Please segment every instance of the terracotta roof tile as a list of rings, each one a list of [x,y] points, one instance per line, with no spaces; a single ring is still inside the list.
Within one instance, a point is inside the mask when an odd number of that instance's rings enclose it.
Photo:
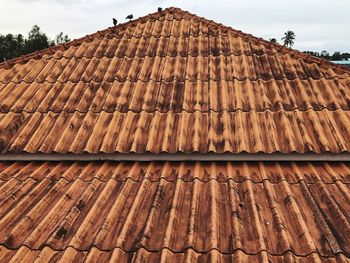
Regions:
[[[194,152],[204,153],[208,152],[221,153],[225,152],[234,153],[246,152],[251,153],[263,152],[267,153],[280,152],[284,153],[295,152],[300,153],[313,152],[317,153],[326,152],[340,153],[349,151],[350,147],[349,112],[339,109],[331,111],[325,109],[318,111],[310,110],[302,111],[298,110],[288,111],[281,110],[274,112],[268,110],[261,112],[252,111],[246,112],[239,111],[233,112],[222,111],[218,112],[211,111],[207,112],[196,111],[192,113],[182,111],[178,113],[171,112],[163,113],[157,111],[150,113],[144,111],[136,112],[128,111],[124,113],[117,111],[110,113],[103,111],[97,113],[90,111],[83,113],[78,112],[70,113],[65,112],[57,113],[50,112],[46,113],[12,113],[0,114],[0,127],[4,130],[0,135],[0,150],[4,153],[8,152],[17,153],[23,152],[34,153],[40,152],[47,153],[127,153],[131,152],[138,153],[150,152],[155,153],[165,152],[170,153],[183,152],[187,153]]]
[[[71,153],[75,154],[118,153],[249,153],[350,153],[350,70],[266,41],[175,8],[168,9],[93,34],[74,41],[0,64],[0,153],[7,153]],[[350,220],[347,212],[350,208],[350,166],[348,162],[100,162],[38,162],[0,162],[0,261],[11,262],[53,261],[70,262],[94,261],[133,262],[148,261],[261,262],[350,262]]]
[[[333,257],[341,253],[350,256],[350,224],[346,212],[349,208],[349,163],[343,163],[210,163],[171,163],[119,163],[115,162],[71,163],[16,162],[12,163],[1,163],[0,196],[0,243],[4,246],[1,253],[11,253],[6,249],[21,250],[31,249],[30,253],[56,253],[72,248],[81,258],[92,252],[92,247],[110,253],[115,250],[131,256],[142,247],[147,255],[152,250],[152,258],[164,253],[170,256],[203,253],[209,256],[213,253],[220,258],[233,257],[243,252],[243,258],[253,254],[299,257],[309,257],[314,254],[321,257]]]
[[[329,70],[321,69],[317,64],[309,64],[292,58],[288,55],[265,55],[261,56],[253,55],[247,55],[189,56],[159,56],[156,54],[139,58],[138,56],[130,57],[126,56],[120,57],[115,56],[111,58],[105,57],[100,58],[96,57],[70,58],[53,58],[37,60],[31,60],[27,63],[23,65],[17,64],[11,69],[0,69],[0,77],[3,84],[24,82],[28,83],[35,82],[65,82],[69,81],[76,82],[80,80],[84,82],[94,81],[97,82],[105,81],[110,82],[115,80],[124,81],[129,80],[134,82],[138,80],[145,81],[171,81],[176,80],[182,82],[186,80],[192,81],[207,81],[211,80],[218,81],[249,80],[253,81],[260,80],[293,80],[297,79],[304,80],[308,79],[312,80],[325,79],[348,79],[350,74],[346,73],[334,76],[334,72]],[[162,43],[154,43],[157,46]],[[48,71],[53,67],[54,71]]]
[[[171,182],[176,182],[179,178],[185,182],[192,182],[194,179],[202,182],[208,182],[213,179],[221,183],[227,183],[230,179],[237,183],[242,183],[249,180],[255,183],[261,183],[266,180],[273,184],[276,184],[285,181],[291,184],[296,184],[302,180],[309,184],[314,184],[321,181],[325,184],[331,184],[339,181],[344,184],[350,184],[350,164],[347,162],[233,162],[192,162],[188,161],[184,162],[117,162],[113,161],[95,162],[74,162],[70,161],[60,162],[46,162],[38,161],[36,162],[0,162],[0,179],[2,182],[12,180],[23,181],[27,180],[40,181],[46,179],[54,181],[62,179],[73,182],[78,178],[88,183],[95,179],[105,182],[111,179],[121,182],[131,179],[136,182],[140,182],[146,178],[153,182],[157,182],[161,179]]]
[[[168,10],[144,17],[43,52],[10,62],[12,66],[0,64],[0,128],[2,132],[0,142],[1,152],[70,152],[74,153],[119,152],[219,152],[300,152],[349,152],[348,112],[350,105],[350,80],[349,71],[316,59],[311,59],[302,54],[206,20],[177,9]],[[163,137],[154,133],[157,129],[166,133]],[[277,131],[283,131],[282,136],[277,136]]]
[[[46,113],[50,111],[58,113],[64,111],[74,113],[75,111],[84,112],[90,111],[97,112],[103,111],[112,112],[116,111],[125,112],[129,111],[138,112],[142,111],[151,112],[157,111],[164,112],[172,111],[177,112],[185,111],[190,112],[199,111],[204,112],[211,111],[261,111],[268,110],[275,111],[280,110],[291,111],[295,109],[303,110],[312,109],[318,111],[324,109],[334,110],[338,109],[349,110],[350,104],[350,79],[339,80],[338,79],[323,79],[313,81],[296,79],[292,80],[261,80],[253,81],[249,80],[217,81],[213,80],[205,81],[151,81],[146,82],[139,80],[135,82],[127,80],[123,82],[115,80],[111,82],[80,81],[63,83],[59,82],[52,83],[46,82],[0,84],[0,98],[2,102],[0,106],[0,112],[4,113],[11,112],[37,112]]]
[[[119,248],[112,251],[102,251],[95,247],[88,252],[82,251],[78,251],[70,247],[65,250],[57,251],[45,246],[42,250],[32,250],[24,246],[17,250],[12,250],[0,246],[0,256],[4,261],[11,262],[16,262],[16,260],[24,260],[28,263],[39,259],[43,259],[52,262],[96,262],[141,262],[163,262],[193,262],[228,262],[285,262],[308,263],[338,263],[350,262],[348,258],[342,254],[338,254],[333,258],[320,257],[317,253],[313,253],[304,257],[297,256],[290,252],[288,252],[283,255],[271,255],[264,251],[256,255],[247,255],[239,249],[232,254],[222,254],[215,250],[202,254],[190,249],[183,253],[174,253],[167,249],[157,252],[150,252],[143,248],[141,248],[134,252],[125,252]]]

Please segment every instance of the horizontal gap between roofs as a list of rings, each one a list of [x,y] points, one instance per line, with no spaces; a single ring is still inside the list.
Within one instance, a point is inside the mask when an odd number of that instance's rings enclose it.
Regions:
[[[0,154],[0,161],[109,161],[160,161],[350,161],[350,152],[334,153],[327,152],[323,153],[314,153],[310,152],[306,153],[282,153],[278,152],[272,153],[248,153],[244,152],[242,153],[144,153],[140,154],[134,153],[115,153],[111,154],[107,153],[98,153],[94,154],[84,153],[80,154],[68,153],[4,153]]]
[[[237,180],[232,177],[225,179],[212,178],[205,180],[198,177],[194,177],[190,179],[180,178],[173,179],[164,177],[159,177],[156,179],[149,178],[135,179],[130,176],[120,179],[110,176],[110,178],[106,178],[98,177],[94,176],[87,179],[82,177],[71,178],[67,178],[62,175],[55,179],[54,176],[46,176],[41,178],[37,178],[32,176],[28,176],[24,178],[17,178],[12,175],[4,179],[0,178],[0,182],[9,182],[13,180],[20,182],[25,182],[31,180],[37,182],[41,182],[45,180],[48,180],[52,182],[58,182],[62,180],[68,182],[74,182],[79,180],[85,183],[91,183],[96,180],[102,183],[106,183],[112,180],[119,183],[124,183],[129,182],[140,183],[146,180],[151,183],[160,183],[161,181],[165,181],[168,183],[181,182],[185,184],[197,182],[202,183],[216,182],[219,184],[226,184],[232,182],[236,184],[244,184],[248,182],[255,184],[263,184],[267,182],[272,185],[278,185],[283,183],[287,183],[291,185],[298,185],[303,182],[309,186],[321,183],[325,185],[333,185],[339,183],[346,185],[350,185],[350,182],[346,182],[339,179],[327,182],[320,179],[315,180],[301,179],[295,180],[295,181],[286,179],[276,180],[271,180],[267,178],[260,180],[249,179]]]
[[[190,110],[183,109],[179,110],[162,110],[158,109],[148,110],[143,109],[139,110],[134,110],[130,109],[122,110],[118,109],[112,110],[100,109],[102,110],[90,110],[90,109],[82,111],[80,110],[42,110],[34,110],[30,111],[26,110],[0,110],[0,114],[5,114],[9,113],[20,114],[24,113],[27,114],[33,114],[37,113],[44,114],[72,114],[77,113],[84,114],[91,113],[95,114],[104,113],[112,114],[117,113],[124,114],[133,113],[137,114],[142,113],[147,113],[151,114],[156,113],[168,114],[195,113],[232,113],[236,113],[240,112],[245,113],[251,113],[253,112],[258,113],[273,112],[271,113],[290,112],[311,112],[309,111],[318,112],[322,112],[326,111],[333,112],[343,111],[347,112],[350,111],[350,108],[336,107],[337,108],[328,107],[324,107],[317,109],[311,108],[313,107],[301,108],[295,107],[290,109],[286,109],[282,107],[283,108],[275,108],[255,109],[244,109],[240,108],[229,110],[231,109],[213,110],[215,109],[203,110],[198,109]]]

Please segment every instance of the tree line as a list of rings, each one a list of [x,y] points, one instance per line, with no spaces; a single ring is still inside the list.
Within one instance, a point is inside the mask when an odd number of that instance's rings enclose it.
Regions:
[[[342,53],[338,51],[335,51],[332,55],[326,51],[319,52],[309,51],[303,51],[303,53],[310,55],[328,60],[334,61],[341,60],[350,60],[350,53]],[[293,31],[289,30],[288,30],[281,39],[282,40],[282,44],[287,47],[291,47],[294,45],[294,41],[296,37],[295,33]],[[273,43],[278,43],[278,42],[276,38],[270,38],[269,41]]]
[[[307,51],[302,52],[309,55],[310,55],[328,60],[334,61],[345,60],[350,60],[350,53],[344,52],[346,53],[342,53],[338,51],[335,51],[332,55],[326,51],[319,52]]]
[[[287,47],[292,47],[294,45],[294,41],[296,37],[295,33],[293,31],[289,30],[288,31],[284,33],[284,35],[281,39],[283,43],[282,44]],[[269,41],[273,43],[278,43],[278,42],[276,38],[270,38]]]
[[[0,62],[1,62],[27,54],[43,49],[60,44],[61,43],[70,41],[69,36],[62,32],[56,35],[55,39],[51,40],[47,35],[41,31],[39,25],[34,25],[26,38],[21,34],[13,35],[15,34],[5,34],[7,35],[0,34]]]

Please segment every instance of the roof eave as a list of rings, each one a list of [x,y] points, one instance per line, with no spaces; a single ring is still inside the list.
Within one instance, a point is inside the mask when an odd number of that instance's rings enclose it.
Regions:
[[[52,153],[48,154],[44,153],[10,153],[0,154],[0,161],[350,161],[350,153],[324,153],[320,154],[309,152],[311,153],[273,153],[269,154],[265,153],[239,153],[235,154],[231,153],[157,153],[159,154],[151,153],[146,153],[142,154],[132,153],[125,154],[119,153],[109,154],[105,153],[91,154],[86,153],[80,154],[67,153],[67,154]]]

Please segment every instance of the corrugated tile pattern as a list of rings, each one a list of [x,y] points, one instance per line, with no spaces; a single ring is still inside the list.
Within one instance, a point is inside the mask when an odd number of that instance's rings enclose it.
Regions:
[[[19,113],[23,111],[30,113],[64,112],[73,113],[77,111],[84,113],[89,111],[98,112],[104,111],[109,112],[125,112],[129,111],[138,112],[144,111],[151,112],[157,111],[166,113],[170,111],[177,112],[185,111],[190,112],[198,111],[202,112],[215,111],[249,111],[253,110],[261,112],[268,109],[272,111],[283,110],[290,111],[296,109],[302,110],[313,109],[318,111],[324,109],[334,110],[339,109],[349,110],[350,104],[350,78],[344,79],[321,79],[312,81],[296,79],[292,80],[259,80],[255,81],[247,80],[217,81],[213,80],[205,81],[198,80],[194,81],[149,81],[145,82],[140,80],[135,81],[125,80],[127,81],[97,82],[93,81],[87,82],[80,81],[76,82],[45,82],[41,83],[35,82],[28,83],[24,82],[4,84],[0,83],[0,112],[5,113],[12,111]]]
[[[130,161],[118,162],[114,161],[76,162],[71,161],[59,162],[20,162],[17,161],[13,162],[0,162],[0,181],[7,181],[11,180],[24,181],[30,179],[36,181],[47,179],[54,181],[64,179],[67,181],[74,181],[78,178],[86,182],[90,182],[95,179],[105,182],[111,179],[121,182],[129,180],[140,182],[144,179],[154,182],[164,179],[169,182],[176,182],[179,178],[185,182],[191,182],[196,179],[202,182],[208,182],[212,179],[222,183],[232,180],[237,183],[242,183],[249,180],[255,183],[261,183],[266,180],[274,184],[280,183],[285,181],[291,184],[295,184],[302,180],[309,184],[314,184],[321,181],[326,184],[331,184],[339,181],[344,184],[350,184],[350,162],[344,162],[264,162],[204,162],[196,161],[176,162],[172,161],[164,162],[138,162]]]
[[[130,58],[126,57],[122,58],[116,57],[109,58],[105,57],[101,58],[70,58],[33,60],[24,65],[17,64],[10,70],[0,69],[0,74],[1,82],[5,84],[12,83],[19,83],[23,82],[28,83],[37,82],[41,83],[45,82],[52,83],[60,82],[64,83],[69,82],[88,82],[92,81],[99,82],[103,81],[110,82],[115,80],[124,81],[135,81],[140,80],[146,82],[153,80],[157,82],[162,81],[183,81],[187,80],[192,81],[207,81],[211,80],[216,81],[250,80],[252,81],[261,79],[266,81],[271,79],[280,80],[284,79],[289,80],[299,79],[304,80],[310,79],[310,81],[322,79],[349,79],[348,73],[339,76],[329,70],[325,71],[313,64],[308,64],[299,60],[293,59],[287,55],[280,56],[272,55],[270,64],[268,55],[261,56],[253,55],[249,56],[245,55],[238,56],[234,55],[224,56],[225,55],[201,57],[203,56],[192,57],[188,55],[185,57],[179,56],[173,57],[169,56],[163,57],[136,57]],[[266,65],[266,69],[262,68],[262,65]]]
[[[330,152],[337,153],[350,151],[350,126],[349,111],[338,110],[330,111],[325,109],[321,111],[308,110],[304,111],[295,110],[290,112],[281,110],[276,112],[267,111],[261,112],[252,111],[248,112],[213,112],[205,113],[197,111],[193,113],[182,112],[178,113],[171,112],[165,113],[156,112],[152,113],[143,112],[137,113],[129,111],[125,113],[116,112],[112,113],[103,112],[99,113],[64,113],[14,113],[0,114],[0,152],[56,153],[127,153],[131,152],[140,153],[150,152],[155,153],[163,152],[170,153],[183,152],[187,153],[196,152],[204,153],[208,152],[221,153],[225,152],[234,153],[246,152],[253,153],[262,152],[267,153],[280,152],[284,153],[295,152],[301,153],[310,152]]]
[[[43,50],[11,60],[0,63],[0,68],[8,68],[15,64],[28,62],[32,59],[47,58],[51,56],[58,58],[62,57],[62,53],[65,53],[66,57],[100,57],[104,55],[109,57],[116,53],[118,57],[124,56],[133,57],[138,50],[137,56],[142,57],[147,55],[170,56],[174,56],[178,54],[185,57],[188,54],[192,56],[202,55],[206,56],[211,54],[217,56],[221,54],[227,55],[232,54],[239,55],[244,54],[248,55],[253,54],[259,55],[268,54],[289,54],[294,58],[301,59],[309,63],[314,63],[324,69],[333,68],[336,73],[349,73],[348,69],[325,60],[307,55],[295,50],[289,49],[283,46],[253,36],[196,15],[182,10],[178,8],[170,7],[161,12],[157,12],[114,27],[109,28],[84,37]],[[93,46],[85,44],[103,38],[112,38],[113,36],[117,39],[113,41],[122,41],[122,45],[118,46],[118,49],[108,48],[106,40],[100,47]],[[134,46],[130,46],[128,40],[135,37]],[[205,39],[196,39],[199,37],[212,37],[210,43]],[[175,38],[173,45],[168,43],[171,37]],[[158,42],[163,43],[159,48],[154,48],[154,45],[158,45]],[[71,54],[76,48],[81,49],[75,54]],[[187,38],[192,38],[192,43],[186,42]],[[141,38],[147,38],[144,40],[138,40]],[[68,53],[64,52],[71,49]],[[186,39],[178,39],[182,37]],[[170,51],[166,51],[169,47]]]
[[[315,260],[325,257],[348,260],[350,253],[350,219],[348,213],[350,205],[349,163],[241,163],[237,162],[207,163],[172,162],[130,163],[104,162],[84,163],[48,163],[42,162],[30,163],[2,163],[0,185],[0,234],[1,254],[9,258],[19,256],[36,257],[43,253],[48,257],[56,255],[58,259],[66,254],[83,258],[92,253],[99,253],[108,259],[114,256],[155,258],[174,257],[180,259],[202,257],[228,261],[236,256],[248,261],[250,256],[244,254],[254,255],[266,260],[274,254],[276,261],[286,258],[301,260]]]
[[[161,11],[68,43],[0,64],[0,153],[157,153],[198,152],[231,153],[350,152],[350,70],[274,44],[174,8]],[[81,162],[39,162],[0,162],[0,262],[106,262],[233,262],[350,262],[350,164],[346,162],[115,162],[111,161]]]
[[[85,262],[146,262],[150,263],[159,262],[199,262],[222,263],[242,262],[243,263],[259,262],[266,263],[282,263],[286,262],[303,263],[349,263],[350,259],[342,254],[337,254],[335,257],[329,258],[320,257],[317,253],[313,253],[304,257],[294,255],[293,253],[288,252],[284,255],[279,256],[271,255],[264,251],[256,255],[248,255],[238,249],[232,254],[222,254],[215,250],[202,254],[190,249],[183,253],[174,253],[167,249],[157,252],[150,252],[145,249],[141,248],[134,252],[126,252],[117,248],[110,252],[102,251],[94,247],[89,251],[78,251],[73,248],[68,248],[62,251],[53,250],[49,247],[45,247],[40,250],[32,250],[24,246],[17,250],[11,250],[0,245],[0,262],[12,263],[17,262],[59,262],[63,263],[72,262],[76,263]]]
[[[232,29],[222,28],[218,25],[177,10],[176,17],[168,11],[155,18],[147,17],[139,21],[119,26],[103,34],[86,39],[78,45],[73,42],[52,54],[45,54],[39,59],[32,59],[23,64],[17,63],[10,67],[0,67],[0,99],[8,97],[0,107],[1,112],[16,111],[44,112],[66,110],[70,112],[88,110],[92,101],[99,105],[92,110],[122,111],[157,110],[164,112],[171,110],[178,111],[239,110],[250,110],[307,109],[338,108],[349,109],[350,72],[345,70],[340,72],[336,66],[326,66],[321,63],[311,62],[303,54],[276,46],[240,33]],[[146,93],[148,101],[144,101],[142,95]]]
[[[33,153],[76,153],[153,153],[200,152],[229,153],[316,152],[349,152],[350,127],[349,123],[350,93],[350,74],[349,70],[243,33],[175,8],[170,8],[51,49],[0,64],[0,151],[14,153],[24,152]]]

